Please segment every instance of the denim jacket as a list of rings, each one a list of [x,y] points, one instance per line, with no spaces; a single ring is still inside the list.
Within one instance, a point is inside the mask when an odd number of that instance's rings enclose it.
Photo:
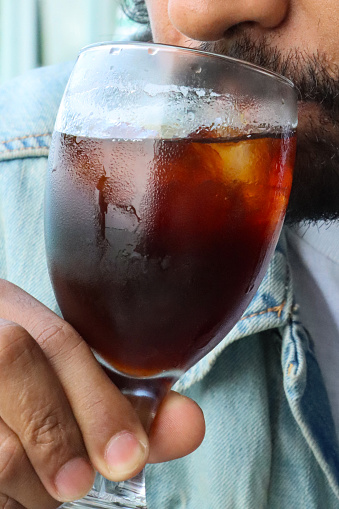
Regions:
[[[286,244],[283,233],[267,273],[255,297],[237,325],[217,347],[179,380],[176,389],[195,399],[204,411],[207,429],[203,445],[188,457],[168,463],[149,466],[147,472],[148,504],[151,509],[339,509],[339,449],[327,396],[309,335],[299,321],[297,305],[293,302],[293,288],[286,257]],[[72,66],[70,64],[37,70],[5,84],[0,90],[0,276],[20,286],[53,310],[58,311],[47,272],[43,233],[43,193],[47,159],[56,112]]]

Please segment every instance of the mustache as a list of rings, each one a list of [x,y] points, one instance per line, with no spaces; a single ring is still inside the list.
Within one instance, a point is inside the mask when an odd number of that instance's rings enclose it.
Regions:
[[[285,222],[289,225],[321,221],[333,221],[339,218],[339,67],[330,63],[324,54],[311,54],[295,48],[282,51],[273,46],[271,41],[264,37],[254,42],[249,36],[249,32],[245,33],[246,27],[238,25],[231,29],[231,35],[226,39],[215,42],[207,42],[200,45],[201,50],[244,60],[289,78],[296,86],[299,101],[310,103],[311,110],[316,103],[317,115],[309,116],[303,119],[303,125],[298,131],[298,140],[293,185]]]
[[[331,119],[339,120],[339,66],[329,65],[326,55],[318,53],[312,54],[296,49],[290,49],[285,54],[270,44],[265,36],[255,43],[247,34],[240,33],[240,27],[234,27],[232,35],[237,35],[233,43],[226,39],[214,42],[205,42],[200,44],[200,50],[244,60],[284,76],[294,82],[298,95],[298,100],[304,102],[314,102],[321,105],[326,111]]]

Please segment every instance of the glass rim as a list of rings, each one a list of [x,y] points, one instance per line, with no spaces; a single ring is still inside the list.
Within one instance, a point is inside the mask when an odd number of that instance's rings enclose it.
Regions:
[[[114,47],[114,46],[121,47],[142,47],[152,49],[155,47],[169,51],[176,52],[180,51],[193,53],[205,57],[210,57],[236,64],[255,71],[279,81],[289,87],[296,93],[296,87],[290,79],[280,74],[247,61],[228,56],[196,49],[181,46],[177,46],[159,43],[135,41],[103,41],[87,45],[80,50],[78,56],[87,51],[92,49],[109,46]]]

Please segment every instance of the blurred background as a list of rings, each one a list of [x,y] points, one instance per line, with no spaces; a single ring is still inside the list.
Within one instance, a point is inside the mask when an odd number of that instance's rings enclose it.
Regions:
[[[141,25],[133,22],[126,16],[121,7],[120,0],[0,0],[0,84],[12,77],[19,75],[34,67],[54,64],[75,59],[80,48],[88,44],[101,41],[131,39],[140,29]]]

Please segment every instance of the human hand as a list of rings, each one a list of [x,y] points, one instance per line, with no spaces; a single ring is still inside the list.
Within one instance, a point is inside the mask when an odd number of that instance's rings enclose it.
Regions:
[[[35,299],[11,283],[0,279],[0,504],[0,508],[13,509],[55,509],[62,502],[81,498],[89,491],[93,483],[96,470],[109,479],[115,481],[124,480],[137,474],[147,462],[159,462],[171,460],[188,454],[201,444],[204,433],[204,420],[201,410],[193,401],[172,391],[161,405],[149,439],[130,403],[111,382],[94,357],[89,347],[71,326]],[[108,444],[115,444],[116,448],[108,451]]]

